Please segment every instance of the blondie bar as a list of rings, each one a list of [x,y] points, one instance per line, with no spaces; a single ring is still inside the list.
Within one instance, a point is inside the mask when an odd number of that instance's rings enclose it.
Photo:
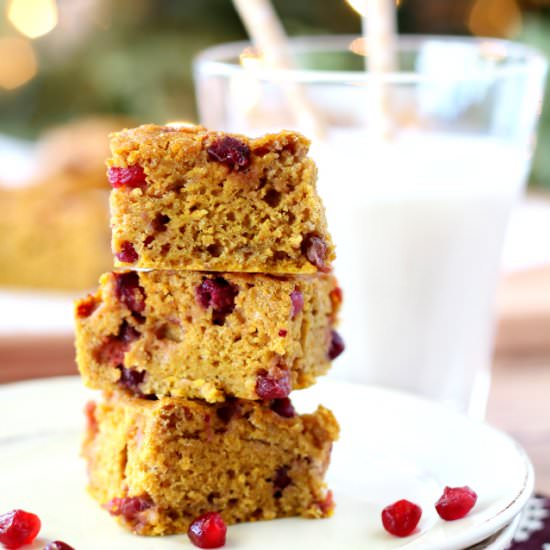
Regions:
[[[89,489],[93,497],[128,529],[141,535],[160,535],[185,532],[193,519],[209,511],[218,511],[227,524],[292,516],[316,518],[329,516],[333,506],[330,492],[326,492],[323,477],[328,466],[333,442],[338,436],[338,424],[330,411],[320,406],[314,414],[297,415],[288,399],[259,402],[236,400],[214,405],[180,398],[167,398],[149,401],[114,392],[100,404],[90,403],[87,407],[88,427],[83,449],[89,472]]]
[[[79,188],[80,180],[66,174],[20,188],[0,188],[0,286],[76,290],[88,289],[94,285],[98,276],[113,264],[109,248],[108,209],[108,191],[88,188]]]
[[[334,255],[332,241],[327,229],[324,210],[316,189],[316,167],[307,154],[310,142],[298,133],[285,131],[255,139],[210,131],[198,126],[180,127],[145,125],[113,134],[110,138],[112,157],[108,162],[108,176],[113,188],[111,199],[112,246],[116,265],[144,268],[273,273],[309,273],[329,271]]]
[[[289,276],[171,271],[128,271],[108,273],[102,275],[98,292],[75,303],[77,361],[85,384],[91,388],[109,390],[123,387],[140,396],[174,396],[205,399],[210,402],[221,401],[230,396],[246,399],[285,398],[291,390],[312,385],[317,377],[327,371],[331,362],[342,350],[342,341],[334,329],[341,300],[341,292],[331,274]]]

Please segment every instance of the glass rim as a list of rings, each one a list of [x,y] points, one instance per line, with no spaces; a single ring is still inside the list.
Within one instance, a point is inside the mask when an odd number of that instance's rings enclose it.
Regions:
[[[504,60],[506,64],[453,72],[447,71],[437,74],[412,71],[393,71],[382,75],[360,70],[294,69],[276,69],[264,67],[245,67],[239,63],[229,61],[254,46],[250,41],[241,41],[229,42],[208,47],[197,54],[193,60],[193,68],[196,73],[229,77],[238,74],[252,75],[260,80],[269,81],[311,83],[315,82],[359,84],[370,82],[374,80],[392,83],[415,83],[425,81],[493,80],[497,78],[521,75],[532,72],[544,75],[547,69],[547,58],[538,48],[505,39],[444,35],[399,35],[397,41],[397,51],[402,52],[419,50],[422,45],[431,42],[455,43],[469,46],[492,55],[494,60]],[[300,36],[289,38],[290,49],[296,52],[319,51],[326,49],[336,51],[349,51],[361,57],[365,55],[351,50],[352,43],[363,36],[347,34]]]

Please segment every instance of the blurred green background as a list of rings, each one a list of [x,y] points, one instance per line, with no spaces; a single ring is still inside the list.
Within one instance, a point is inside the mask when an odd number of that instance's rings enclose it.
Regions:
[[[85,114],[112,113],[129,115],[138,121],[196,120],[191,73],[191,58],[205,46],[247,37],[230,0],[0,0],[0,132],[31,138],[47,127]],[[467,34],[513,38],[539,47],[550,56],[550,0],[399,0],[399,29],[406,33]],[[360,19],[344,0],[273,0],[289,35],[321,33],[360,33]],[[550,156],[542,152],[550,146],[550,97],[548,92],[532,179],[536,183],[550,187]]]

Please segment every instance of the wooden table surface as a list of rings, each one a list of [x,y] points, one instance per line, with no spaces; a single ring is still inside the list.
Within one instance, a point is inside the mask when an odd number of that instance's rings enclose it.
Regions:
[[[535,465],[537,490],[550,496],[550,268],[512,276],[503,282],[499,302],[499,324],[493,373],[493,380],[488,409],[488,422],[508,432],[525,447]],[[0,340],[0,383],[32,378],[65,374],[76,374],[72,338],[66,338],[36,340],[30,346],[27,340]]]

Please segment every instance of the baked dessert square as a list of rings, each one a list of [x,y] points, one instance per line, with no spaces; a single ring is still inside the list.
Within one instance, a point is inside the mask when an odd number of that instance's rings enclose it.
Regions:
[[[199,126],[167,126],[145,125],[110,135],[112,156],[108,162],[108,177],[113,187],[111,203],[112,248],[116,266],[159,269],[277,273],[287,274],[329,271],[334,255],[333,243],[327,229],[324,209],[316,189],[316,166],[308,156],[309,141],[298,133],[287,131],[252,139],[243,136],[209,131]]]
[[[87,408],[88,426],[82,452],[87,462],[90,494],[129,530],[142,535],[161,535],[186,532],[193,519],[207,512],[218,511],[227,524],[294,516],[317,518],[329,516],[332,510],[332,495],[326,490],[323,478],[329,463],[332,444],[337,439],[339,429],[332,412],[320,406],[314,414],[297,415],[288,399],[261,402],[233,400],[220,404],[207,404],[202,401],[171,398],[149,401],[114,392],[99,404],[90,403]]]
[[[94,389],[111,390],[123,388],[140,396],[200,398],[210,402],[223,401],[227,396],[247,399],[266,399],[286,397],[292,389],[307,387],[328,370],[331,362],[343,349],[342,341],[335,330],[341,299],[341,292],[334,277],[329,274],[294,276],[275,276],[256,274],[214,273],[154,270],[149,272],[135,271],[113,272],[102,275],[98,292],[75,303],[77,361],[85,384]]]
[[[53,178],[44,180],[19,188],[0,188],[0,202],[1,206],[0,223],[0,286],[65,290],[80,290],[92,288],[100,274],[113,265],[109,245],[108,210],[108,193],[104,190],[80,187],[81,180],[71,175],[60,174]]]

